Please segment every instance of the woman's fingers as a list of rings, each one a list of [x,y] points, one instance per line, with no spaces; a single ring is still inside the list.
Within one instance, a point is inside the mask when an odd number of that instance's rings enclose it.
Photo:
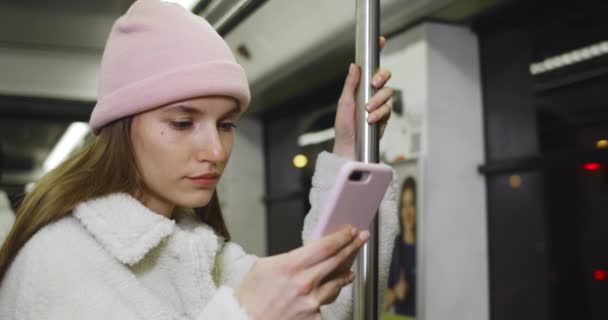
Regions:
[[[372,78],[372,84],[374,88],[379,89],[383,87],[388,81],[392,77],[392,73],[388,70],[386,69],[380,68]]]
[[[380,36],[379,42],[380,50],[382,50],[385,46],[386,42],[386,38],[384,36]]]
[[[391,115],[391,106],[387,104],[384,104],[379,108],[375,110],[369,114],[367,119],[369,124],[374,124],[378,122],[380,122],[380,124],[385,124],[383,123],[387,122]]]
[[[335,254],[340,250],[351,243],[354,237],[358,234],[356,229],[352,226],[348,226],[331,234],[290,252],[289,254],[295,261],[295,270],[301,270],[317,264],[329,258]]]
[[[339,274],[343,273],[350,270],[359,252],[357,249],[348,259],[347,259],[339,266],[335,269],[335,271],[330,274],[326,279],[328,278],[332,278]]]
[[[353,280],[355,276],[353,272],[348,271],[326,282],[319,286],[315,292],[316,300],[320,302],[321,305],[329,304],[335,301],[339,294],[341,289],[346,286],[350,284]]]
[[[345,80],[344,86],[340,97],[338,103],[339,105],[348,104],[352,104],[354,107],[355,100],[355,96],[359,80],[360,75],[360,71],[358,66],[352,63],[350,65],[348,74]],[[380,68],[376,73],[372,79],[372,85],[377,89],[382,89],[386,82],[392,77],[392,73],[389,70]]]
[[[382,122],[380,125],[380,137],[383,137],[383,135],[387,126],[387,122]]]
[[[326,279],[342,265],[348,260],[357,254],[358,250],[362,247],[369,237],[369,231],[363,231],[358,234],[357,238],[334,255],[312,266],[302,274],[304,283],[312,284],[313,288]]]
[[[341,95],[338,101],[338,106],[345,105],[350,105],[355,106],[355,95],[357,88],[358,83],[360,74],[359,67],[353,63],[350,63],[348,74],[345,81]]]
[[[379,69],[372,79],[372,85],[379,90],[370,100],[367,107],[369,112],[370,111],[386,102],[393,94],[393,90],[390,88],[383,88],[386,83],[392,76],[391,72],[386,69]],[[343,89],[340,97],[338,103],[339,106],[344,105],[349,105],[354,107],[355,103],[355,97],[360,75],[359,67],[352,63],[349,68],[349,72],[345,81]]]
[[[388,87],[384,87],[377,92],[376,93],[368,102],[366,106],[367,111],[370,112],[387,103],[393,95],[394,94],[394,90],[393,89]]]

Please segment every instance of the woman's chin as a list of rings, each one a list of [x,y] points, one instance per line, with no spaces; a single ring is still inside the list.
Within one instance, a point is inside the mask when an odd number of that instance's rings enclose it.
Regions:
[[[179,206],[184,207],[194,208],[207,206],[211,199],[213,194],[213,190],[199,190],[186,194],[180,194],[176,202]]]

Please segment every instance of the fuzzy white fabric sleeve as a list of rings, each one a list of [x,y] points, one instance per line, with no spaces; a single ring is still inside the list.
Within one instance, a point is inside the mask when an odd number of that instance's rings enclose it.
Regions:
[[[249,317],[239,304],[234,295],[233,289],[227,286],[221,286],[213,297],[205,307],[201,315],[196,320],[207,320],[211,319],[224,320],[248,320]]]
[[[247,254],[238,244],[231,242],[226,242],[216,257],[215,266],[216,273],[215,277],[219,285],[229,286],[234,289],[239,287],[244,277],[251,268],[253,264],[258,258],[258,256]]]
[[[379,306],[383,306],[384,296],[386,291],[390,262],[395,238],[398,232],[398,223],[396,195],[398,189],[395,178],[393,173],[393,180],[382,201],[379,211],[379,268],[378,276],[379,286],[378,290],[379,296]],[[313,230],[317,223],[320,210],[324,204],[330,190],[334,183],[339,170],[348,160],[327,152],[322,152],[317,159],[315,173],[312,180],[312,188],[310,192],[310,200],[311,208],[305,219],[302,236],[305,244],[307,243]],[[341,320],[352,319],[352,284],[342,289],[338,298],[334,303],[321,308],[323,319]]]

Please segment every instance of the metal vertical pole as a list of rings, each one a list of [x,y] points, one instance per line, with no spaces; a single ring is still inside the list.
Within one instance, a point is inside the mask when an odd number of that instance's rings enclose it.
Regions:
[[[375,92],[371,83],[372,77],[379,67],[379,0],[357,0],[356,15],[356,63],[361,67],[361,76],[357,93],[356,120],[356,154],[357,160],[367,163],[377,163],[379,159],[379,131],[376,125],[371,126],[367,122],[367,114],[365,106]],[[371,234],[367,243],[361,250],[356,263],[356,278],[353,292],[354,320],[376,320],[379,314],[378,305],[378,222],[376,217],[370,229]]]

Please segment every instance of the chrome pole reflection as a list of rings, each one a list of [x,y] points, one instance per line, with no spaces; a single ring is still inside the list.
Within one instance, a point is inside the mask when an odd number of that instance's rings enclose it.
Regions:
[[[356,15],[356,63],[361,67],[361,75],[357,95],[356,118],[356,154],[357,160],[367,163],[377,163],[379,159],[379,134],[378,127],[367,123],[367,114],[365,106],[375,92],[371,83],[373,75],[379,67],[379,0],[357,0]],[[378,309],[378,223],[377,218],[372,222],[370,238],[365,246],[361,250],[356,262],[356,278],[353,284],[353,320],[366,320],[377,319],[379,314]]]

